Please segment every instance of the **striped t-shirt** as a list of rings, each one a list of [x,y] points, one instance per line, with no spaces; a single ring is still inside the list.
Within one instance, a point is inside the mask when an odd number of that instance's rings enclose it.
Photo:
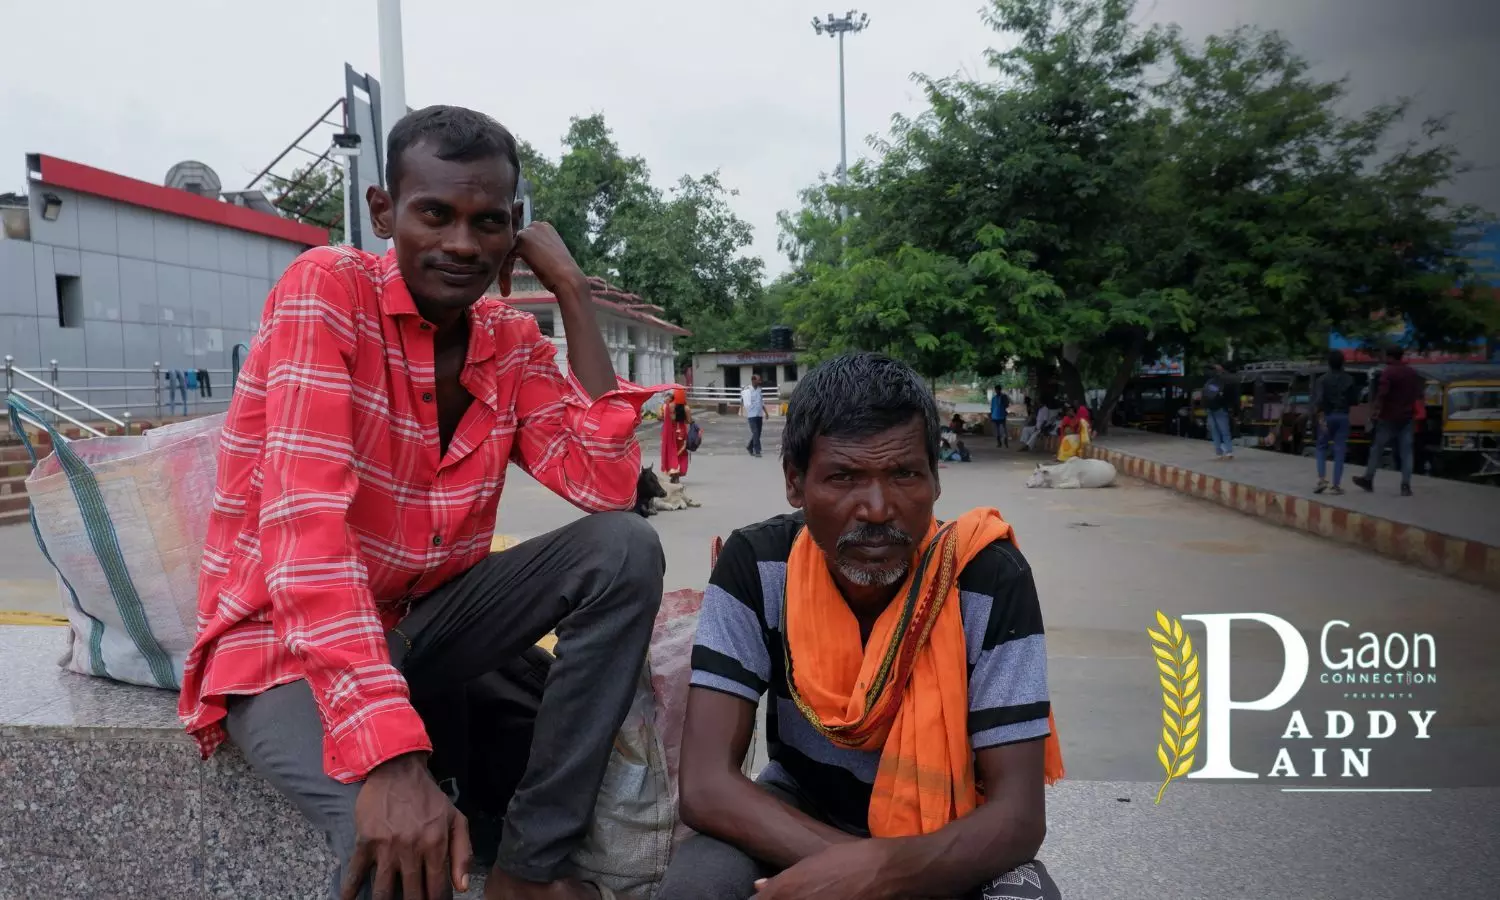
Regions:
[[[781,616],[785,596],[786,562],[804,519],[798,513],[779,516],[734,532],[724,544],[705,595],[692,658],[692,685],[732,694],[754,704],[769,689],[766,737],[772,767],[791,779],[826,821],[850,832],[866,832],[868,806],[880,756],[879,750],[863,751],[840,747],[818,734],[791,699],[786,683]],[[996,542],[979,553],[960,574],[959,585],[969,676],[968,728],[974,750],[1043,738],[1049,735],[1045,637],[1032,571],[1018,548],[1008,540]]]

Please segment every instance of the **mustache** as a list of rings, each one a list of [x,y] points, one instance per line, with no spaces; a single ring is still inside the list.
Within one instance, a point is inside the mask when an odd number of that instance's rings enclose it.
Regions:
[[[894,525],[865,523],[858,525],[841,535],[837,542],[837,549],[841,551],[852,545],[911,545],[914,541],[913,537],[902,529]]]

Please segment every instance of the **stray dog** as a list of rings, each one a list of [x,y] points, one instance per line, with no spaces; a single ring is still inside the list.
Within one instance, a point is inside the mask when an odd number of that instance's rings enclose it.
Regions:
[[[642,468],[638,478],[636,498],[634,511],[642,517],[649,517],[655,514],[654,504],[669,495],[650,465]]]
[[[1088,488],[1103,488],[1111,485],[1116,477],[1116,468],[1105,460],[1075,457],[1063,463],[1049,466],[1039,463],[1026,483],[1027,488],[1038,487],[1065,489]]]
[[[663,486],[664,492],[662,496],[652,500],[651,505],[655,511],[675,511],[700,507],[700,503],[687,495],[682,483],[670,483]]]

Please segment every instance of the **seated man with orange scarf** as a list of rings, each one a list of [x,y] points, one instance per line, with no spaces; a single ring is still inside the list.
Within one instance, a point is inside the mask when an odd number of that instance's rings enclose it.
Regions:
[[[937,521],[939,419],[933,396],[913,369],[878,354],[841,355],[815,369],[800,383],[787,414],[782,451],[787,498],[798,511],[737,530],[726,540],[709,583],[697,634],[681,764],[681,815],[697,833],[675,853],[657,900],[867,900],[871,898],[1058,898],[1057,888],[1035,857],[1045,835],[1044,785],[1063,773],[1051,722],[1042,618],[1031,570],[997,511],[977,508],[949,522]],[[759,698],[769,690],[766,738],[771,762],[754,783],[741,773]]]

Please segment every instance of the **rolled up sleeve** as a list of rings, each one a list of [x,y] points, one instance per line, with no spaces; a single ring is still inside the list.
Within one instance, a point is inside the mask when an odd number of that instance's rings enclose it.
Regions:
[[[641,454],[636,434],[645,402],[676,385],[644,387],[617,378],[617,388],[594,400],[572,374],[564,375],[557,366],[555,345],[536,332],[515,407],[519,429],[511,456],[515,463],[555,493],[589,513],[630,509],[635,501]]]

